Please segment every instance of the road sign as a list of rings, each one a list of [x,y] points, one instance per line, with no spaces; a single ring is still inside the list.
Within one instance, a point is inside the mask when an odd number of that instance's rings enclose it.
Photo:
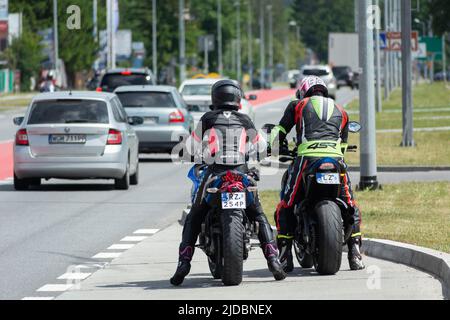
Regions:
[[[8,0],[0,0],[0,20],[8,20]]]
[[[421,43],[425,43],[427,47],[427,55],[429,60],[433,60],[432,59],[434,55],[434,61],[442,61],[442,54],[443,50],[442,43],[442,38],[440,37],[421,37],[420,40]]]
[[[387,40],[387,50],[390,51],[401,51],[402,46],[401,43],[401,32],[389,32],[386,34]],[[418,49],[418,32],[414,30],[411,34],[411,45],[412,51],[417,51]]]
[[[381,32],[379,33],[380,41],[380,49],[382,50],[386,50],[387,48],[387,39],[386,32]]]
[[[204,52],[206,48],[207,51],[214,51],[215,49],[215,39],[214,35],[210,34],[207,35],[198,37],[198,48],[199,52]]]
[[[415,52],[413,52],[413,57],[414,59],[425,60],[427,57],[427,47],[426,43],[420,42],[419,41],[419,46],[417,51]]]

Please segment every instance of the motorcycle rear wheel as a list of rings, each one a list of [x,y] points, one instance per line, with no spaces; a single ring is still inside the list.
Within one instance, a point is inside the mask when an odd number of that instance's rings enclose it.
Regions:
[[[309,254],[303,249],[301,248],[296,240],[294,240],[293,245],[294,245],[294,249],[296,256],[297,260],[302,268],[312,268],[314,265],[313,256]]]
[[[238,285],[242,282],[243,274],[244,236],[244,227],[242,220],[243,213],[239,210],[224,210],[221,214],[222,219],[223,243],[223,260],[222,281],[225,286],[233,286]]]
[[[314,266],[317,272],[322,275],[334,275],[339,271],[342,258],[343,244],[343,226],[340,208],[333,201],[322,201],[316,205],[315,210],[316,218],[317,218],[315,226],[316,246],[316,250],[313,256],[314,260]]]

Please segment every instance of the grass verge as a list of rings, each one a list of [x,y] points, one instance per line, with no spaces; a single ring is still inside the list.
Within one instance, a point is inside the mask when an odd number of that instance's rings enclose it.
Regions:
[[[411,182],[383,186],[383,190],[356,192],[355,196],[362,212],[362,230],[364,237],[371,238],[387,239],[430,248],[440,251],[450,253],[450,182]],[[279,191],[262,191],[260,194],[261,202],[271,224],[275,225],[273,214],[275,208],[279,201]]]

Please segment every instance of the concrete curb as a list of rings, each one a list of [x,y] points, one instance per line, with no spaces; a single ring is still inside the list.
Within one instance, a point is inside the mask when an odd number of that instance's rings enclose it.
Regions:
[[[372,257],[399,263],[419,269],[433,275],[442,281],[444,298],[448,300],[450,299],[450,254],[445,253],[430,249],[388,240],[372,239],[364,239],[363,242],[362,252],[367,255]]]
[[[450,166],[381,166],[376,168],[378,172],[418,172],[439,171],[450,171]],[[261,166],[277,168],[288,168],[290,164],[276,161],[264,160],[260,162]],[[348,171],[353,172],[360,172],[360,166],[349,166]]]

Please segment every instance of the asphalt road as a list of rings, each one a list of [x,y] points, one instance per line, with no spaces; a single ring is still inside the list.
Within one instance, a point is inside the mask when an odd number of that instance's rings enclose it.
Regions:
[[[63,289],[59,287],[45,285],[58,282],[57,278],[66,273],[75,265],[88,266],[91,273],[111,260],[116,251],[112,244],[124,245],[123,237],[139,235],[143,232],[135,232],[142,229],[163,229],[177,220],[189,199],[190,185],[186,177],[188,165],[174,165],[166,159],[144,156],[141,162],[139,186],[133,187],[128,191],[117,191],[112,188],[112,182],[87,181],[77,182],[58,180],[53,180],[44,183],[42,187],[26,192],[15,192],[10,182],[0,182],[0,299],[20,299],[26,297],[44,296],[53,295]],[[257,110],[257,127],[267,122],[277,122],[288,101],[274,105],[267,105]],[[15,129],[11,121],[17,112],[0,113],[0,141],[12,139]],[[344,105],[356,92],[344,90],[337,97]],[[270,184],[266,188],[275,188],[279,181],[274,174]],[[125,240],[125,244],[132,246],[137,239]],[[399,270],[395,265],[385,262],[391,268]],[[102,256],[95,255],[107,252]]]

